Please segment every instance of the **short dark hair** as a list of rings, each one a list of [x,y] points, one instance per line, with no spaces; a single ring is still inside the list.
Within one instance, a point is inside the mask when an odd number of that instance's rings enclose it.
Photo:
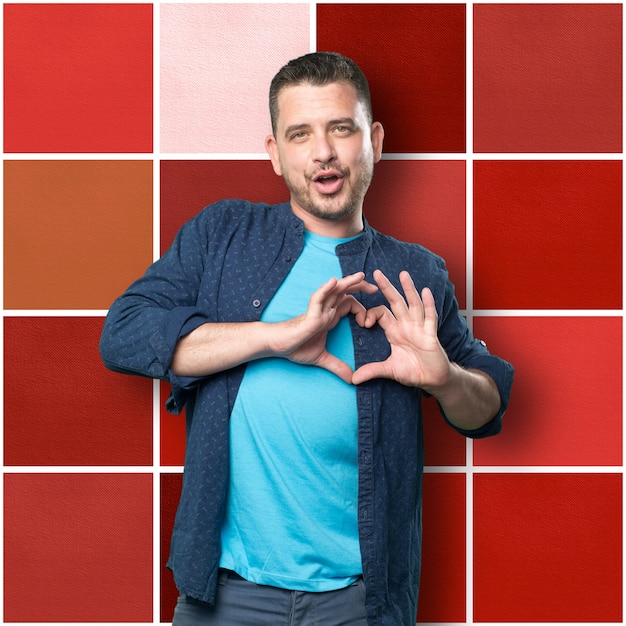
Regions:
[[[364,104],[369,122],[373,121],[371,98],[368,81],[361,69],[353,60],[338,53],[332,52],[313,52],[292,60],[282,67],[272,80],[269,93],[269,104],[272,127],[274,134],[276,130],[278,115],[278,95],[283,88],[307,83],[316,86],[321,86],[338,82],[342,82],[352,85],[355,89],[359,100]]]

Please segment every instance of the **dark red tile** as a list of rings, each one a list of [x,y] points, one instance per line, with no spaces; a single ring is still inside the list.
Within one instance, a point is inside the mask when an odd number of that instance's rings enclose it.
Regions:
[[[465,152],[465,87],[466,21],[464,4],[339,4],[317,4],[317,50],[338,52],[353,58],[365,73],[370,83],[375,118],[383,123],[386,131],[385,151],[398,153],[429,152]]]
[[[86,465],[152,465],[152,380],[113,373],[104,367],[98,349],[103,320],[97,317],[7,317],[4,321],[4,462],[8,465]]]

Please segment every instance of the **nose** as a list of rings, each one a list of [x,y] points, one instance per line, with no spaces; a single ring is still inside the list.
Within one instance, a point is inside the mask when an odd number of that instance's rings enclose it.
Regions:
[[[336,156],[335,148],[331,138],[326,133],[315,136],[312,148],[312,157],[315,162],[320,163],[328,163],[333,161]]]

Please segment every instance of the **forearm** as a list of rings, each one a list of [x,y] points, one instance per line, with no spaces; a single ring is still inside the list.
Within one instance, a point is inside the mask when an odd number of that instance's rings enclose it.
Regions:
[[[500,409],[501,402],[498,389],[493,379],[482,371],[473,369],[465,369],[455,363],[451,363],[450,376],[448,381],[440,387],[426,390],[436,398],[449,421],[455,426],[464,430],[473,430],[481,427],[495,417]]]
[[[341,318],[349,313],[357,315],[364,312],[363,306],[348,292],[361,291],[372,293],[377,288],[363,280],[363,273],[359,272],[339,279],[331,278],[312,294],[307,311],[301,315],[281,322],[205,323],[179,340],[175,349],[170,368],[176,375],[191,377],[206,376],[260,358],[276,356],[304,364],[322,367],[336,374],[347,382],[351,382],[352,372],[350,367],[329,353],[326,348],[326,333],[335,326]]]
[[[170,368],[177,376],[196,377],[205,376],[231,368],[246,362],[270,355],[268,330],[269,324],[262,322],[244,322],[240,323],[205,323],[178,341],[173,356]]]

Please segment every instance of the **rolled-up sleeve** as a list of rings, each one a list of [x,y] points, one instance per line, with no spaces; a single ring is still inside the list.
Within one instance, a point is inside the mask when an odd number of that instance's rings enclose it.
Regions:
[[[203,251],[207,248],[208,242],[200,219],[195,218],[183,227],[169,250],[157,261],[113,303],[106,317],[100,341],[100,353],[105,366],[114,371],[168,380],[177,385],[182,384],[169,370],[176,345],[180,338],[211,319],[208,313],[199,309],[196,304],[204,270]],[[188,380],[181,386],[189,386]]]
[[[465,320],[459,313],[458,306],[454,293],[454,289],[447,277],[445,270],[438,273],[437,279],[433,281],[440,297],[436,299],[438,303],[439,325],[438,333],[440,342],[446,351],[449,359],[464,368],[480,370],[490,376],[494,381],[498,389],[501,403],[500,409],[495,417],[478,429],[470,430],[459,428],[446,419],[451,426],[466,437],[475,438],[481,438],[498,434],[502,426],[502,418],[508,406],[514,375],[514,368],[510,363],[503,359],[490,353],[486,343],[474,337]]]

